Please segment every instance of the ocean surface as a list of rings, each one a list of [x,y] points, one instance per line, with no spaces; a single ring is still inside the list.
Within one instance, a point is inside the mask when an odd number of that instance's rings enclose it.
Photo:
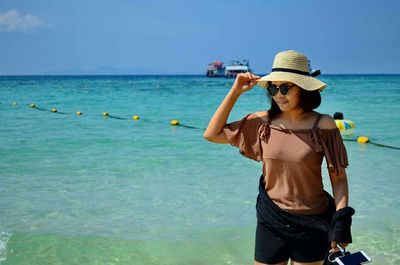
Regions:
[[[0,83],[0,264],[153,264],[177,265],[182,264],[252,264],[256,221],[255,204],[262,164],[242,157],[234,146],[209,143],[202,136],[205,127],[232,85],[233,79],[216,79],[199,76],[118,76],[10,77],[2,76]],[[399,178],[400,150],[349,141],[345,141],[350,163],[347,171],[350,189],[350,205],[357,210],[353,220],[353,243],[347,249],[351,251],[363,250],[374,260],[374,264],[400,264],[400,182]],[[373,142],[400,148],[400,75],[325,75],[320,78],[330,85],[322,93],[323,102],[317,111],[330,114],[340,111],[357,125],[353,139],[359,136],[368,136]],[[256,87],[239,98],[228,121],[238,120],[248,113],[267,109],[269,105],[263,89]],[[326,190],[331,192],[329,181],[324,162],[324,181]],[[170,120],[178,120],[182,126],[170,126]],[[109,112],[109,117],[102,116],[102,112]],[[50,112],[51,108],[57,108],[58,112]],[[131,119],[138,114],[139,120]],[[79,110],[83,115],[74,115]],[[33,102],[37,108],[29,107]]]

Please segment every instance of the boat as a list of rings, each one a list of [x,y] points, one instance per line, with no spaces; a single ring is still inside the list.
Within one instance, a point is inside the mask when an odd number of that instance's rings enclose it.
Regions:
[[[225,74],[225,67],[223,62],[219,61],[214,61],[216,62],[209,63],[207,69],[206,76],[211,77],[223,77]]]
[[[225,77],[235,77],[240,73],[251,72],[251,70],[249,66],[249,61],[247,60],[234,60],[230,61],[229,65],[225,67]]]
[[[225,67],[223,62],[219,61],[216,61],[208,64],[206,75],[206,76],[211,77],[226,77],[228,78],[235,77],[240,73],[251,72],[251,70],[249,66],[249,61],[247,60],[234,60],[230,61],[228,66]]]

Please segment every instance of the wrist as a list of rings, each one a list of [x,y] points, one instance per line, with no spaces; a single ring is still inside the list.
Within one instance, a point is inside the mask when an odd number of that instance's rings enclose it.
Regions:
[[[238,86],[235,84],[234,84],[231,89],[229,93],[233,96],[238,97],[241,95],[241,91],[240,91]]]

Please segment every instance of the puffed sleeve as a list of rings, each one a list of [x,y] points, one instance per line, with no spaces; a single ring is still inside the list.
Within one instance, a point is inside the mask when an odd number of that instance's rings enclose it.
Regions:
[[[333,128],[335,129],[330,129],[322,130],[322,141],[325,157],[327,164],[328,168],[334,168],[336,174],[342,173],[348,165],[348,158],[346,149],[341,136],[340,132],[338,128]]]
[[[240,154],[250,159],[257,161],[262,161],[262,154],[261,141],[259,135],[259,130],[262,123],[262,119],[258,117],[253,113],[248,114],[240,120],[226,124],[223,129],[227,138],[231,145],[238,147]]]

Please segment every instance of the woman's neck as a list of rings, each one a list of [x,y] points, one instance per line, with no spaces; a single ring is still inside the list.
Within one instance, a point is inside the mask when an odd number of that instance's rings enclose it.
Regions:
[[[297,122],[305,119],[307,114],[311,112],[306,112],[301,108],[297,108],[292,110],[281,112],[279,116],[280,118],[286,120],[290,122]]]

